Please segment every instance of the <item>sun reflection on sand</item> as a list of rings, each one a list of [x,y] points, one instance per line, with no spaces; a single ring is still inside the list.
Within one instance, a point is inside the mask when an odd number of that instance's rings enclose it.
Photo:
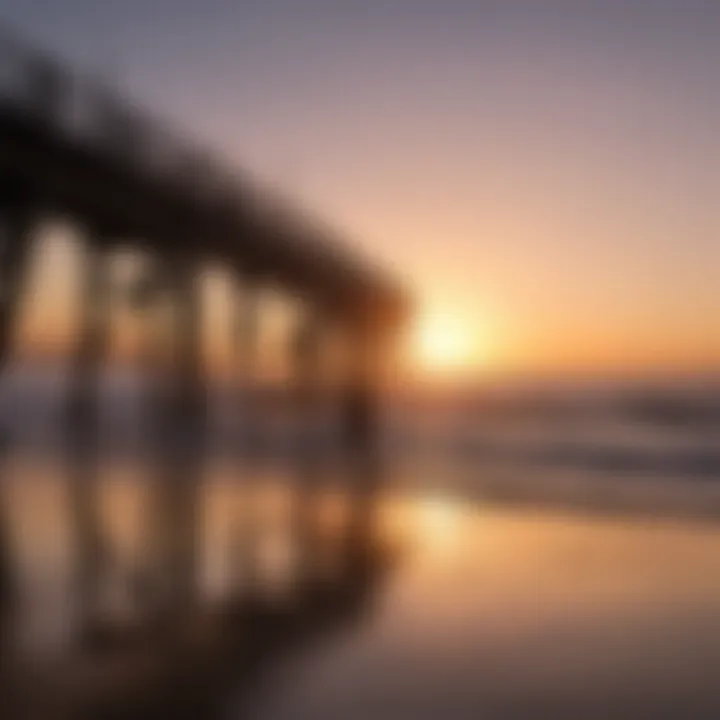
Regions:
[[[460,503],[449,498],[438,496],[429,496],[417,501],[416,510],[417,526],[426,546],[430,548],[445,548],[456,545],[461,539],[463,522],[463,510]]]

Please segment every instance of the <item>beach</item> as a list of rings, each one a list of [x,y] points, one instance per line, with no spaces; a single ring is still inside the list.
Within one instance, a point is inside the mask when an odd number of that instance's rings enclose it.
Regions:
[[[377,498],[376,517],[383,546],[394,549],[387,571],[367,588],[356,612],[318,639],[294,647],[256,676],[250,693],[243,677],[225,684],[221,702],[228,717],[288,718],[581,717],[679,717],[690,708],[694,717],[715,717],[720,705],[714,670],[720,660],[720,525],[711,519],[680,514],[595,512],[543,502],[517,503],[465,498],[439,491],[389,487]],[[13,509],[11,531],[24,602],[12,628],[16,652],[39,663],[70,662],[78,653],[73,621],[70,527],[67,522],[62,465],[17,460],[5,468],[4,492]],[[279,593],[290,576],[292,546],[286,529],[296,480],[275,468],[254,485],[235,465],[207,467],[199,485],[201,501],[199,580],[203,601],[211,607],[229,588],[234,567],[227,561],[233,506],[253,492],[264,536],[263,587]],[[106,467],[99,477],[101,517],[118,556],[142,556],[142,508],[149,481],[139,467]],[[338,485],[326,485],[324,504],[330,527],[344,501]],[[122,607],[122,592],[115,589],[115,607]]]

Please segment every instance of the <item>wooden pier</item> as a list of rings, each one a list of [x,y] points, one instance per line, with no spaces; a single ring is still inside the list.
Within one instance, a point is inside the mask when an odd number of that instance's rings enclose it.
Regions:
[[[382,575],[387,559],[372,534],[372,500],[379,481],[376,438],[378,377],[389,342],[406,315],[409,304],[403,291],[375,265],[351,252],[344,241],[318,220],[294,209],[215,160],[210,152],[182,139],[106,87],[88,81],[5,33],[0,39],[0,368],[7,365],[39,222],[56,215],[72,219],[84,232],[81,315],[66,417],[66,443],[72,475],[73,526],[77,535],[77,599],[87,623],[79,648],[69,660],[30,666],[4,652],[0,664],[3,717],[209,717],[231,693],[241,696],[253,676],[307,642],[316,642],[361,610]],[[202,369],[198,277],[207,263],[220,263],[235,282],[235,350],[240,386],[256,365],[258,329],[262,322],[257,296],[264,287],[281,291],[302,304],[300,324],[291,340],[295,365],[295,412],[309,424],[326,337],[341,337],[347,348],[346,387],[335,397],[347,466],[353,477],[354,507],[339,541],[339,560],[332,574],[321,579],[308,572],[315,558],[312,477],[323,462],[307,447],[297,456],[299,478],[297,504],[297,578],[284,600],[263,598],[255,582],[212,607],[197,597],[197,480],[203,455],[207,393]],[[148,403],[157,425],[158,494],[152,516],[155,565],[144,620],[130,629],[108,625],[97,612],[97,589],[106,561],[97,514],[94,480],[96,468],[99,370],[108,352],[109,308],[113,301],[108,272],[114,253],[125,247],[144,253],[151,269],[141,286],[127,291],[150,308],[159,297],[172,308],[170,362],[163,370],[171,390],[159,403]],[[5,617],[13,618],[13,563],[1,562],[0,591]],[[246,406],[245,421],[238,432],[238,444],[250,443],[260,430],[247,424],[252,410]],[[252,554],[252,538],[239,528],[237,549]],[[146,321],[149,342],[157,328],[151,312]],[[0,525],[0,551],[7,552]]]

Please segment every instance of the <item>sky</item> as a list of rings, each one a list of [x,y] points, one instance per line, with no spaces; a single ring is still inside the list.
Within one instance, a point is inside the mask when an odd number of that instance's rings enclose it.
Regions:
[[[480,373],[504,368],[541,372],[702,372],[720,368],[720,148],[716,137],[720,121],[720,4],[713,0],[576,0],[572,2],[452,0],[370,0],[354,3],[325,0],[128,0],[107,4],[96,0],[0,0],[0,19],[31,40],[124,87],[133,97],[216,151],[230,164],[249,168],[356,239],[365,252],[395,271],[412,290],[418,306],[417,335],[424,338],[428,365],[454,365],[457,372]]]

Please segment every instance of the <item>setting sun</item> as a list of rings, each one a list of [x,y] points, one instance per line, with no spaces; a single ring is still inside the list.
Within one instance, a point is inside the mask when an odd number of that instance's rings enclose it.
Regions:
[[[482,360],[476,334],[455,315],[435,313],[418,317],[412,337],[412,353],[415,360],[423,369],[435,372],[448,372],[471,368]]]

